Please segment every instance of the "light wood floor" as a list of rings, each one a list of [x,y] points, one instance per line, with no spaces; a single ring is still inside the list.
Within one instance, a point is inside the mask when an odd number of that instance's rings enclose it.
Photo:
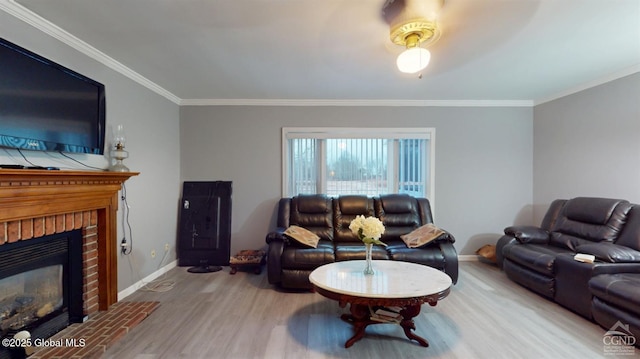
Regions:
[[[221,272],[205,274],[189,274],[184,267],[177,267],[167,273],[167,279],[176,280],[176,288],[164,293],[136,292],[124,300],[153,300],[162,302],[157,310],[105,353],[105,358],[127,358],[144,359],[167,358],[385,358],[591,358],[604,357],[602,337],[605,331],[597,325],[513,283],[498,268],[479,262],[460,262],[460,280],[448,296],[434,307],[423,305],[421,314],[415,318],[416,332],[431,343],[425,348],[407,340],[399,326],[392,324],[373,325],[367,328],[367,336],[346,350],[343,343],[352,335],[352,328],[338,317],[347,310],[339,308],[336,302],[310,292],[292,293],[276,290],[267,283],[266,273],[259,275],[243,272],[230,276],[228,266]]]

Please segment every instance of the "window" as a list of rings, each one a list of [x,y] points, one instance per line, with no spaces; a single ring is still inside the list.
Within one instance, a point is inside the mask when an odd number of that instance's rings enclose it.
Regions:
[[[420,197],[433,198],[434,156],[435,128],[408,128],[404,129],[392,128],[363,129],[357,128],[283,128],[282,144],[283,156],[283,196],[288,197],[303,194],[324,193],[331,196],[337,196],[343,194],[361,194],[371,196],[389,193],[405,193]]]

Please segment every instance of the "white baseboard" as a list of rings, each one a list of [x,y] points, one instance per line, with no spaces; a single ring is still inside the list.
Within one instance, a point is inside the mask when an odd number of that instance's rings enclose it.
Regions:
[[[132,294],[137,290],[144,286],[146,284],[161,276],[163,274],[177,266],[177,260],[174,260],[163,267],[152,273],[146,277],[123,290],[118,293],[118,301],[120,301]]]
[[[479,261],[479,260],[477,255],[458,255],[458,260],[461,261]]]

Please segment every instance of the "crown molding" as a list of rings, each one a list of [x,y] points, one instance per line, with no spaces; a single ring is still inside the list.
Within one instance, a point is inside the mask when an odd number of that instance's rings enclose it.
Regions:
[[[534,106],[535,106],[577,93],[615,80],[640,72],[640,64],[636,64],[636,65],[614,73],[608,75],[598,79],[581,84],[575,87],[561,92],[551,96],[534,101]]]
[[[338,107],[342,106],[397,107],[533,107],[636,73],[640,71],[640,64],[593,81],[588,82],[551,96],[535,100],[403,100],[381,99],[376,100],[302,99],[181,99],[169,91],[92,46],[12,0],[0,0],[0,10],[5,12],[62,42],[93,59],[99,62],[180,106],[331,106]]]
[[[116,71],[158,94],[177,104],[182,100],[162,87],[92,46],[52,23],[12,0],[0,0],[0,9],[20,20],[51,36],[95,60]]]
[[[531,107],[535,104],[530,100],[355,100],[321,99],[316,100],[304,99],[297,100],[287,99],[182,99],[179,104],[182,106],[331,106],[338,107],[342,106],[357,107],[357,106],[380,107]]]
[[[290,99],[182,99],[101,51],[33,12],[12,0],[0,0],[0,9],[7,13],[62,42],[80,52],[114,70],[156,93],[181,106],[332,106],[336,107],[341,106],[420,107],[533,107],[533,101],[527,100],[401,100],[375,100],[303,99],[298,100]]]

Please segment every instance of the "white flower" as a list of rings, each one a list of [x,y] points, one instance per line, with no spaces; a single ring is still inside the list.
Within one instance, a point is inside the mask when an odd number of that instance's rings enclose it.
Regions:
[[[349,226],[349,229],[357,236],[359,231],[364,225],[364,221],[365,217],[363,215],[359,215],[354,219],[352,220]]]
[[[379,240],[384,232],[385,228],[381,221],[377,218],[372,216],[366,218],[362,215],[358,215],[350,224],[349,229],[359,238],[365,243],[373,243],[383,245],[387,245]]]

